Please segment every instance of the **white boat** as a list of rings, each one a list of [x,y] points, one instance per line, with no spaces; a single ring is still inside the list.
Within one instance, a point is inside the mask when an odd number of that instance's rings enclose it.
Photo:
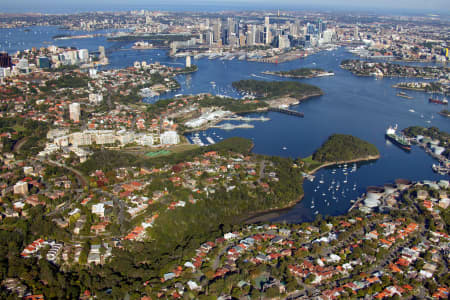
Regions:
[[[287,147],[284,146],[282,149],[285,150],[287,150]]]

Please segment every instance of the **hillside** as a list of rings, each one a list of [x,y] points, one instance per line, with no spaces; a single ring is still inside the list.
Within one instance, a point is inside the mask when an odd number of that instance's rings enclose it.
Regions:
[[[319,87],[294,81],[272,81],[250,80],[241,80],[233,83],[232,82],[232,86],[240,92],[254,95],[257,97],[261,97],[266,100],[270,100],[279,97],[289,96],[294,98],[301,99],[308,97],[322,95],[323,91]]]
[[[377,148],[373,145],[356,137],[350,135],[338,134],[334,134],[328,138],[328,139],[313,155],[313,160],[323,163],[329,162],[346,161],[361,159],[371,156],[378,156],[379,152]]]

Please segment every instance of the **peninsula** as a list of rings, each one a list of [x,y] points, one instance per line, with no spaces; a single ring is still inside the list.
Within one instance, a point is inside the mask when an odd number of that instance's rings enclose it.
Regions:
[[[448,85],[438,82],[401,82],[394,85],[392,86],[395,88],[406,90],[420,91],[423,92],[444,94],[449,94],[450,92],[450,88]]]
[[[437,79],[446,78],[448,73],[450,72],[450,68],[446,67],[439,67],[417,66],[403,65],[384,62],[378,62],[358,60],[345,60],[341,62],[341,68],[348,70],[357,76],[398,77],[425,78],[423,79]]]
[[[313,153],[313,155],[302,160],[305,168],[311,174],[324,167],[337,164],[346,163],[350,163],[362,161],[377,160],[380,156],[379,150],[372,144],[351,135],[337,134],[332,134],[324,143],[320,148]]]
[[[294,78],[301,78],[299,79],[307,78],[311,78],[329,76],[333,76],[334,74],[333,72],[329,71],[328,72],[322,69],[318,68],[297,68],[299,69],[295,69],[287,71],[266,71],[262,72],[263,74],[283,77]]]

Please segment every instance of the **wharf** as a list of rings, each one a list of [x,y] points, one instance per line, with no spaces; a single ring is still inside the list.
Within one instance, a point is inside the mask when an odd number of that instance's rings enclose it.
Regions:
[[[361,197],[357,198],[357,199],[349,209],[348,211],[350,212],[351,211],[357,207],[358,207],[361,202],[365,199],[365,195],[364,193]]]
[[[292,110],[280,108],[273,107],[269,107],[271,108],[268,108],[268,111],[284,113],[285,114],[291,115],[304,118],[304,113]]]

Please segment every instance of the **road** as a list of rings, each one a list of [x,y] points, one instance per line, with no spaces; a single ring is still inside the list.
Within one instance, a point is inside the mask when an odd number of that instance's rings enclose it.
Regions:
[[[17,142],[15,144],[13,148],[13,152],[17,153],[18,152],[19,152],[22,146],[28,141],[29,137],[25,137],[23,138]]]
[[[77,181],[81,188],[88,186],[88,182],[84,176],[81,172],[73,168],[57,162],[50,160],[43,159],[39,158],[34,158],[34,159],[46,164],[59,167],[67,170],[75,174]]]

